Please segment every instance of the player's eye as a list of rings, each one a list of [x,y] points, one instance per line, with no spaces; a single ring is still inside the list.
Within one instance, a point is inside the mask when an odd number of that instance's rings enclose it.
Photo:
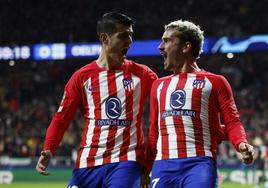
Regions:
[[[166,43],[170,40],[167,38],[163,38],[162,42],[163,40],[163,43]]]
[[[126,32],[119,34],[119,36],[120,39],[125,39],[132,38],[133,34],[132,32]]]

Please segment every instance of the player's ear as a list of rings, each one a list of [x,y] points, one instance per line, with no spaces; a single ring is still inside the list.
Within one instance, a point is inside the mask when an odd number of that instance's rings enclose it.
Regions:
[[[191,51],[192,47],[191,43],[189,42],[185,42],[183,46],[183,53],[186,53]]]
[[[108,34],[106,33],[100,33],[100,37],[99,37],[102,44],[108,44]]]

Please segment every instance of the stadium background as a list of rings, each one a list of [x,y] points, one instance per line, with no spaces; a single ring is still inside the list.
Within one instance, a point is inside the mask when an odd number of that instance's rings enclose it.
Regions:
[[[13,176],[14,183],[18,182],[20,186],[25,182],[42,182],[43,186],[51,182],[66,182],[70,174],[76,149],[79,145],[82,122],[79,112],[66,133],[56,157],[52,161],[50,168],[53,174],[47,178],[42,177],[32,171],[41,150],[46,129],[62,97],[64,85],[74,71],[93,60],[95,57],[38,59],[31,56],[24,58],[23,53],[16,54],[16,50],[21,50],[20,46],[28,46],[32,49],[28,53],[33,54],[32,47],[37,44],[69,44],[98,42],[95,29],[97,20],[104,12],[118,10],[135,18],[137,22],[134,28],[134,41],[160,40],[163,30],[163,26],[171,21],[179,19],[187,19],[199,24],[205,32],[205,36],[217,38],[225,36],[234,39],[234,44],[240,40],[244,41],[253,36],[262,36],[263,41],[252,44],[251,48],[231,53],[219,51],[215,53],[210,52],[203,54],[199,60],[199,66],[207,70],[224,75],[231,84],[242,121],[246,129],[249,140],[260,152],[265,152],[268,140],[268,88],[268,53],[268,29],[267,1],[240,0],[229,2],[223,0],[205,1],[189,0],[185,2],[172,0],[168,1],[153,0],[141,1],[122,0],[118,1],[107,1],[101,0],[79,1],[49,0],[45,1],[1,0],[0,5],[0,181],[7,181],[10,172]],[[240,163],[239,158],[230,145],[225,142],[219,146],[218,164],[223,181],[222,188],[230,181],[245,185],[254,184],[254,175],[266,159],[257,160],[255,164],[250,166],[245,166]],[[151,67],[160,77],[170,73],[163,71],[162,57],[155,55],[137,55],[129,58]],[[144,124],[148,127],[148,108],[145,112]],[[260,158],[257,153],[256,158]]]

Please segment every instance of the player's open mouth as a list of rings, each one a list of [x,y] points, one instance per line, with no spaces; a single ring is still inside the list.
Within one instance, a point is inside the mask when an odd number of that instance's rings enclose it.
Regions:
[[[162,51],[160,53],[164,59],[165,61],[167,57],[167,53]]]
[[[128,48],[124,48],[122,51],[123,56],[126,56],[128,51]]]

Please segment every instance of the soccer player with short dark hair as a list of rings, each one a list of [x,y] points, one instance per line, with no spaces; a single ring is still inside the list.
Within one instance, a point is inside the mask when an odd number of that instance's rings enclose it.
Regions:
[[[140,177],[142,173],[142,166],[144,163],[144,138],[142,128],[142,117],[146,98],[150,93],[151,86],[157,75],[147,67],[125,58],[132,43],[133,26],[134,22],[131,18],[123,14],[116,12],[111,12],[104,15],[98,22],[97,27],[97,31],[101,44],[101,51],[98,59],[91,62],[74,73],[66,85],[64,91],[64,95],[59,108],[52,120],[47,131],[44,146],[44,148],[38,161],[36,168],[39,173],[44,175],[48,175],[46,169],[50,159],[55,153],[65,132],[73,118],[77,109],[80,109],[85,121],[80,147],[78,153],[76,164],[70,181],[68,187],[88,188],[91,187],[107,187],[114,188],[123,187],[127,188],[132,187],[140,187]]]

